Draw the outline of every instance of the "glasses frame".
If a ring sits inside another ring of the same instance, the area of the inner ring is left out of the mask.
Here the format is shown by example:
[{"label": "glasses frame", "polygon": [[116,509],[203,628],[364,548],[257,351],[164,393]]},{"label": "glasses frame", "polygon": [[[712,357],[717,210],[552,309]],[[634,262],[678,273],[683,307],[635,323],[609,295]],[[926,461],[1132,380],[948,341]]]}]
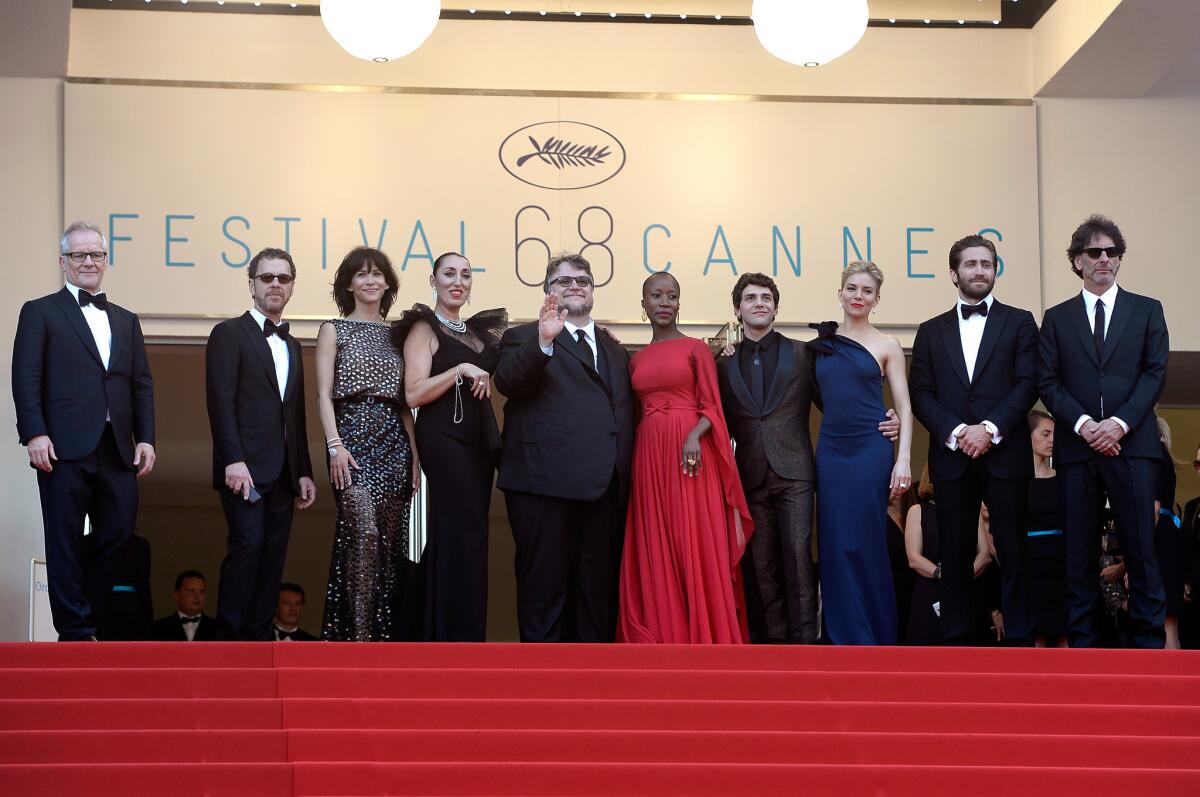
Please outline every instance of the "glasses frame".
[{"label": "glasses frame", "polygon": [[595,281],[593,277],[586,274],[580,275],[563,275],[547,281],[549,285],[557,285],[562,288],[567,288],[574,284],[582,288],[595,287]]},{"label": "glasses frame", "polygon": [[286,286],[294,282],[296,278],[288,274],[261,273],[255,275],[252,279],[257,281],[265,286],[277,281],[282,285]]},{"label": "glasses frame", "polygon": [[1122,256],[1118,247],[1085,247],[1081,252],[1094,260],[1098,260],[1101,254],[1107,254],[1110,260],[1119,258]]},{"label": "glasses frame", "polygon": [[72,262],[81,265],[91,258],[92,262],[98,265],[107,262],[109,254],[107,251],[91,252],[93,251],[71,251],[62,253],[61,256],[68,259]]}]

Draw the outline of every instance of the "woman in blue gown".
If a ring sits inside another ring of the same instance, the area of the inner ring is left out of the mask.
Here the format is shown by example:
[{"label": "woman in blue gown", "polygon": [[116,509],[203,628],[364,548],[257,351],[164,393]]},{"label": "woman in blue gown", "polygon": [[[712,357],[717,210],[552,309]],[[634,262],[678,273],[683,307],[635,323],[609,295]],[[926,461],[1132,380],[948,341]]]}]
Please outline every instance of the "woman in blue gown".
[{"label": "woman in blue gown", "polygon": [[[822,609],[827,640],[835,644],[891,645],[897,642],[898,619],[887,546],[887,504],[890,496],[905,492],[911,485],[910,453],[913,424],[906,377],[904,353],[898,341],[872,327],[869,317],[878,303],[884,275],[875,264],[856,260],[842,272],[838,300],[845,314],[841,325],[829,322],[818,326],[818,338],[808,344],[819,353],[814,371],[824,410],[816,453],[818,508],[818,544]],[[893,461],[892,443],[879,434],[878,425],[886,417],[881,385],[887,379],[901,424],[898,454]]]}]

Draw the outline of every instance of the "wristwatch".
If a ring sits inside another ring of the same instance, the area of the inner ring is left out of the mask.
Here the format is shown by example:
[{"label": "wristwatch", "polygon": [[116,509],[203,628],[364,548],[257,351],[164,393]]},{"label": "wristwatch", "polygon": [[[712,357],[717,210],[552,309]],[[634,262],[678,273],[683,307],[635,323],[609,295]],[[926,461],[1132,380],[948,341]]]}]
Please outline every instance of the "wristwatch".
[{"label": "wristwatch", "polygon": [[330,457],[336,456],[337,451],[337,447],[338,446],[334,445],[327,448],[327,450]]}]

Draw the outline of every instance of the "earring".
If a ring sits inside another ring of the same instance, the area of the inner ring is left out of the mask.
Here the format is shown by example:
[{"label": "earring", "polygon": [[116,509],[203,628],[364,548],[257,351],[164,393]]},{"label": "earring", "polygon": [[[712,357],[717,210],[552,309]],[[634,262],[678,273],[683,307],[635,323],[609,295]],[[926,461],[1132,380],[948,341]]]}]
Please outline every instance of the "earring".
[{"label": "earring", "polygon": [[436,288],[431,288],[431,304],[436,305],[437,301],[437,293]]},{"label": "earring", "polygon": [[643,306],[641,313],[641,319],[644,321],[648,321],[648,316],[646,311],[644,307]]},{"label": "earring", "polygon": [[472,305],[471,304],[471,296],[468,294],[465,304],[468,306]]}]

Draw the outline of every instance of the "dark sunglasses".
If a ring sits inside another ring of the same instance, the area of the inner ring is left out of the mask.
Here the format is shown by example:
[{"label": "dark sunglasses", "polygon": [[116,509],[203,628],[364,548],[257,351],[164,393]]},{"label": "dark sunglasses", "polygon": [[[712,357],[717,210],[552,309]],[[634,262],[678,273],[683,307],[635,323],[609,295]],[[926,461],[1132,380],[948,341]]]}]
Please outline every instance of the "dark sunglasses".
[{"label": "dark sunglasses", "polygon": [[564,288],[570,287],[573,282],[580,287],[585,288],[593,285],[593,281],[592,277],[585,275],[580,275],[576,276],[563,276],[550,280],[550,284],[554,284]]},{"label": "dark sunglasses", "polygon": [[1098,259],[1102,253],[1106,254],[1110,259],[1114,259],[1120,257],[1121,253],[1118,247],[1089,247],[1082,250],[1090,259]]},{"label": "dark sunglasses", "polygon": [[268,285],[277,280],[281,285],[288,285],[292,283],[294,278],[287,274],[271,274],[266,273],[254,275],[256,279],[264,285]]}]

